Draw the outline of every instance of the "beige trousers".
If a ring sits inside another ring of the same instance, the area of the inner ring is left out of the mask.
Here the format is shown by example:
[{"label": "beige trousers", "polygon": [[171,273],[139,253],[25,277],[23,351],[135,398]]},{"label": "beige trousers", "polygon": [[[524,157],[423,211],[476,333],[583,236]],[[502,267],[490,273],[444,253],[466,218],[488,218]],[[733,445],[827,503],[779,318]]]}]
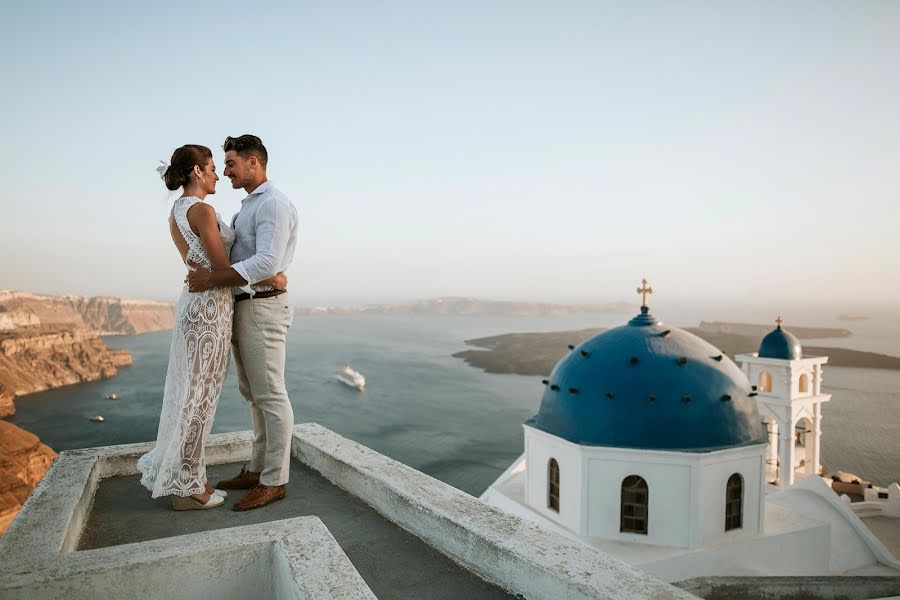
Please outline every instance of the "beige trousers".
[{"label": "beige trousers", "polygon": [[287,294],[270,298],[245,300],[234,304],[232,347],[240,393],[250,404],[254,435],[249,471],[260,472],[260,484],[271,486],[285,485],[289,478],[292,433],[294,418],[285,383],[286,336],[293,319],[293,308],[287,300]]}]

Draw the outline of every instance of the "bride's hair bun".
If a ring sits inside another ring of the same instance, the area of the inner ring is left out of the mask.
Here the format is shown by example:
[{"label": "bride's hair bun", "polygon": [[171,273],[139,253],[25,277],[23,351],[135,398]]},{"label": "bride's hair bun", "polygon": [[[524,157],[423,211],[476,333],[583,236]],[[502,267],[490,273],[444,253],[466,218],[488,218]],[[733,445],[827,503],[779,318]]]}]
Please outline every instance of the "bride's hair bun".
[{"label": "bride's hair bun", "polygon": [[189,144],[176,149],[171,157],[170,164],[163,175],[163,179],[167,188],[173,191],[183,186],[189,182],[190,174],[196,164],[203,170],[212,157],[211,151],[207,146]]}]

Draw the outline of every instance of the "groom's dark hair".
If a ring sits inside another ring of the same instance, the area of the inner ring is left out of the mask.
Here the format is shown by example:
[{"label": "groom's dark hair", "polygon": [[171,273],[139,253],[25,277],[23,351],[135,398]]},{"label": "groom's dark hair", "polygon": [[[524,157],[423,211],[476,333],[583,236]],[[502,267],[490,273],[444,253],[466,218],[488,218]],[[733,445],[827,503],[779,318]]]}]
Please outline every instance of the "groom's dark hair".
[{"label": "groom's dark hair", "polygon": [[227,136],[223,145],[224,152],[234,151],[240,156],[245,159],[252,155],[256,155],[263,168],[266,168],[268,159],[267,151],[260,138],[256,136],[247,134],[236,137]]}]

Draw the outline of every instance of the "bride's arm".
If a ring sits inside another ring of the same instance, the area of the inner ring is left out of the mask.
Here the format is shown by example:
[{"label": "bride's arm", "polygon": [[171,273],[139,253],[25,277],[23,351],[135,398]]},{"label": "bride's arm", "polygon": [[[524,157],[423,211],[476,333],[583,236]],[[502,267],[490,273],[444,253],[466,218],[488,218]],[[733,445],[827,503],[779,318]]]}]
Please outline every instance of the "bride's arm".
[{"label": "bride's arm", "polygon": [[[201,291],[215,287],[237,287],[246,285],[247,281],[231,268],[231,261],[222,241],[216,213],[213,207],[206,203],[198,202],[189,208],[187,214],[188,221],[192,228],[201,239],[201,243],[211,263],[213,271],[221,279],[213,285],[197,285],[194,281],[196,274],[207,280],[206,272],[195,271],[188,276],[191,291]],[[288,279],[282,271],[274,276],[258,283],[262,285],[269,285],[279,289],[286,289]],[[197,269],[198,265],[191,263],[192,268]]]}]

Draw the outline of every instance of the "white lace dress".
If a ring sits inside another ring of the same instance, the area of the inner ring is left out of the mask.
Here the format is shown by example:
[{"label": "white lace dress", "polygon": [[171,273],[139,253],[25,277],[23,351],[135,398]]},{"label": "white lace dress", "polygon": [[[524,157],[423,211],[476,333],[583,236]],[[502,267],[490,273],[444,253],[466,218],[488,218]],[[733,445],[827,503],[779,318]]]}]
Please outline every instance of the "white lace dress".
[{"label": "white lace dress", "polygon": [[[205,492],[206,474],[204,445],[210,431],[226,371],[232,330],[233,297],[231,288],[218,288],[199,293],[189,293],[186,285],[177,302],[174,327],[156,446],[138,460],[138,469],[143,474],[141,483],[151,491],[153,498],[168,495],[186,496]],[[191,230],[187,217],[187,210],[201,200],[193,197],[180,197],[173,204],[172,217],[189,248],[186,258],[211,270],[211,264],[198,236]],[[227,253],[234,242],[234,232],[218,217],[220,233]]]}]

